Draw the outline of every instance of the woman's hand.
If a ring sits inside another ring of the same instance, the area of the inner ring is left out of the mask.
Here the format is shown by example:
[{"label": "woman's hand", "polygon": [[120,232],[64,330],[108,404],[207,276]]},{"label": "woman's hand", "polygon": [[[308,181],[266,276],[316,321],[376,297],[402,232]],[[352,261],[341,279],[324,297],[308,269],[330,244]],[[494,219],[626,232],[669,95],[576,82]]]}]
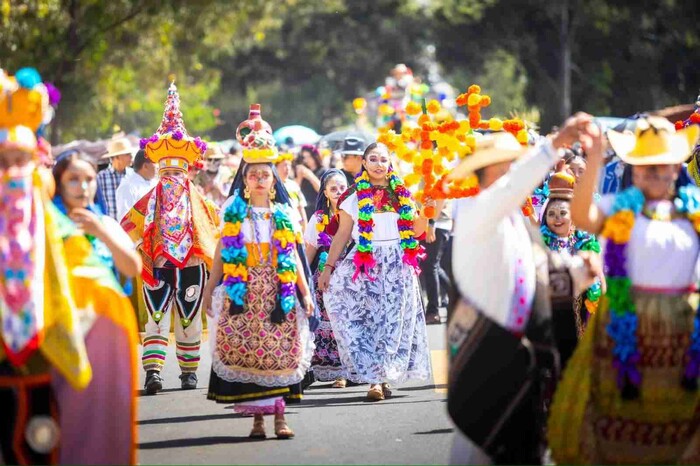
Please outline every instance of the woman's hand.
[{"label": "woman's hand", "polygon": [[96,237],[102,240],[106,234],[104,227],[98,216],[86,209],[80,208],[76,208],[70,212],[69,217],[74,221],[78,228],[82,230],[85,233]]},{"label": "woman's hand", "polygon": [[436,239],[435,228],[433,225],[429,225],[426,231],[426,235],[425,242],[428,243],[433,243]]},{"label": "woman's hand", "polygon": [[296,176],[298,180],[302,180],[308,178],[310,174],[313,174],[309,168],[301,164],[296,166]]},{"label": "woman's hand", "polygon": [[329,285],[330,281],[330,274],[331,276],[330,268],[326,267],[319,277],[318,280],[318,287],[320,290],[324,292],[328,290]]},{"label": "woman's hand", "polygon": [[207,316],[213,319],[216,316],[212,308],[212,300],[213,290],[208,286],[204,287],[202,303],[201,305],[205,312],[206,312]]},{"label": "woman's hand", "polygon": [[313,314],[314,308],[314,303],[312,297],[309,295],[305,295],[304,298],[303,303],[305,311],[306,316],[309,317]]}]

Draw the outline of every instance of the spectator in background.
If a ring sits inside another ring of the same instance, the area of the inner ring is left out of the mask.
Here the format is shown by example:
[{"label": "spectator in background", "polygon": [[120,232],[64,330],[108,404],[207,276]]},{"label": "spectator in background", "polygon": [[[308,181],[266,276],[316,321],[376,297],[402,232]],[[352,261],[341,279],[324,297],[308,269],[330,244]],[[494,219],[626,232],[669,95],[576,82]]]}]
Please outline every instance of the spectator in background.
[{"label": "spectator in background", "polygon": [[450,280],[447,274],[441,265],[443,255],[446,251],[452,228],[451,205],[446,201],[437,201],[437,207],[440,211],[437,220],[429,219],[424,242],[426,257],[422,264],[423,273],[421,277],[427,298],[426,319],[426,324],[440,324],[439,307],[446,306],[446,302],[440,303],[441,299],[449,288]]},{"label": "spectator in background", "polygon": [[296,166],[296,180],[299,184],[303,195],[308,205],[305,207],[306,213],[306,217],[309,218],[314,214],[314,209],[320,188],[320,179],[327,170],[323,165],[321,157],[317,148],[311,145],[305,145],[301,147],[300,155],[301,163]]},{"label": "spectator in background", "polygon": [[195,184],[203,195],[217,206],[221,206],[227,197],[228,190],[224,188],[230,188],[227,173],[222,173],[222,162],[225,157],[218,144],[214,143],[210,143],[207,148],[204,158],[203,169],[198,171],[193,180]]},{"label": "spectator in background", "polygon": [[111,165],[97,174],[97,188],[101,195],[105,205],[107,215],[116,220],[119,220],[116,198],[116,193],[117,189],[127,174],[132,161],[132,157],[134,150],[129,140],[122,137],[110,140],[107,144],[108,153],[101,158],[109,160]]},{"label": "spectator in background", "polygon": [[302,192],[300,187],[296,181],[289,177],[292,172],[292,161],[294,158],[293,154],[289,152],[281,152],[276,162],[275,166],[282,182],[289,195],[292,207],[299,213],[301,220],[302,231],[305,231],[308,219],[306,212],[307,202]]},{"label": "spectator in background", "polygon": [[342,163],[343,167],[342,170],[345,175],[348,182],[348,186],[354,185],[355,181],[355,176],[362,171],[362,158],[366,145],[365,141],[359,138],[350,136],[345,139],[343,143],[343,147],[341,151]]},{"label": "spectator in background", "polygon": [[116,191],[117,220],[121,220],[124,216],[133,206],[139,200],[151,190],[157,184],[156,173],[156,168],[154,163],[147,159],[143,150],[139,150],[134,157],[133,168],[124,178]]}]

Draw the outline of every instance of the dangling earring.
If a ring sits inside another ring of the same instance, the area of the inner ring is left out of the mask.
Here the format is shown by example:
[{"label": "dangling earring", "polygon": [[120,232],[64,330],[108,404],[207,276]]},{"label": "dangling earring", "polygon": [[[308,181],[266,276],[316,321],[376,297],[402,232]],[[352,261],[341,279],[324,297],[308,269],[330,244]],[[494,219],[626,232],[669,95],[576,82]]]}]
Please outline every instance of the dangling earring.
[{"label": "dangling earring", "polygon": [[330,208],[331,205],[330,202],[329,198],[326,198],[326,203],[328,208]]},{"label": "dangling earring", "polygon": [[269,191],[269,195],[270,199],[275,199],[276,193],[275,187],[273,186],[272,186]]},{"label": "dangling earring", "polygon": [[249,199],[250,197],[250,191],[248,186],[246,186],[244,190],[244,197],[245,199]]}]

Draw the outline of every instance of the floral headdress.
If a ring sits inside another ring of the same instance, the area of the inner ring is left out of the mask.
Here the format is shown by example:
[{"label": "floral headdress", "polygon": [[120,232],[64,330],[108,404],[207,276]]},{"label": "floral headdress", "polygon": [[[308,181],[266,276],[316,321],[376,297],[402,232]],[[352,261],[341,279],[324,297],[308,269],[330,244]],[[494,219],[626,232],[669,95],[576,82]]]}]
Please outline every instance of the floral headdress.
[{"label": "floral headdress", "polygon": [[250,106],[248,119],[240,123],[236,132],[236,136],[242,148],[243,158],[245,162],[250,164],[257,163],[276,163],[278,155],[271,127],[261,116],[261,108],[260,104],[251,104]]},{"label": "floral headdress", "polygon": [[36,156],[44,155],[48,156],[47,150],[41,150],[47,146],[37,135],[41,134],[43,127],[51,121],[54,115],[54,107],[59,103],[61,96],[59,91],[49,83],[43,83],[40,75],[35,68],[21,68],[13,77],[6,74],[4,70],[0,69],[0,148],[16,148]]},{"label": "floral headdress", "polygon": [[184,125],[182,113],[180,109],[180,97],[173,81],[169,88],[161,125],[153,136],[140,140],[140,148],[144,150],[149,160],[158,165],[160,170],[171,169],[176,169],[187,173],[191,167],[207,152],[207,144],[198,137],[194,138],[190,137]]}]

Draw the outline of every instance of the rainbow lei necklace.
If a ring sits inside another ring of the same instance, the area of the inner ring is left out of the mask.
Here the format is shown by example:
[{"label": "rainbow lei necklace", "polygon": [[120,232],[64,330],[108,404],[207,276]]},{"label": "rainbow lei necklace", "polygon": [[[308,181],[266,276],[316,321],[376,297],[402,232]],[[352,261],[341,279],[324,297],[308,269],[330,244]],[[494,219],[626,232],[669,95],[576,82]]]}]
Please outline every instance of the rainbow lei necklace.
[{"label": "rainbow lei necklace", "polygon": [[[607,276],[607,296],[610,312],[610,322],[606,329],[614,343],[613,354],[613,364],[617,372],[617,384],[625,399],[637,398],[639,392],[638,388],[641,383],[641,374],[637,368],[640,358],[636,333],[638,324],[636,309],[631,292],[632,285],[627,268],[627,248],[635,222],[636,215],[640,214],[645,204],[645,197],[637,187],[631,187],[616,196],[611,214],[606,221],[601,235],[607,239],[604,260]],[[677,212],[685,215],[693,225],[696,231],[700,233],[700,190],[694,187],[681,187],[674,202]],[[686,358],[686,364],[683,385],[693,387],[700,372],[700,313],[696,313],[690,346]]]},{"label": "rainbow lei necklace", "polygon": [[326,231],[330,221],[329,215],[323,211],[320,210],[315,213],[317,220],[316,229],[318,233],[317,243],[320,250],[319,257],[318,270],[322,273],[324,270],[328,255],[328,250],[331,246],[332,240],[331,236]]},{"label": "rainbow lei necklace", "polygon": [[[542,224],[540,228],[544,241],[550,250],[555,251],[559,251],[564,248],[570,248],[574,251],[591,251],[596,253],[600,253],[601,249],[600,245],[595,236],[582,230],[577,230],[567,238],[563,245],[560,239],[546,224]],[[591,314],[595,313],[598,307],[599,301],[602,294],[602,290],[600,282],[596,281],[586,292],[585,306]]]},{"label": "rainbow lei necklace", "polygon": [[[373,256],[373,248],[372,243],[374,223],[373,216],[375,210],[371,186],[367,173],[364,169],[355,179],[356,183],[358,200],[358,220],[359,238],[356,252],[353,259],[356,270],[353,276],[353,282],[362,272],[371,280],[377,278],[370,275],[370,270],[376,266],[376,261]],[[397,222],[400,236],[400,245],[403,251],[403,262],[413,268],[417,273],[421,273],[417,260],[423,258],[423,249],[415,238],[413,230],[413,222],[416,212],[415,206],[408,191],[400,177],[390,168],[389,173],[389,185],[399,201],[399,218]]]},{"label": "rainbow lei necklace", "polygon": [[[228,295],[232,302],[231,311],[234,314],[242,313],[246,295],[248,278],[247,261],[248,254],[244,239],[242,225],[248,213],[249,205],[236,192],[230,205],[224,213],[224,219],[225,223],[222,236],[222,255],[224,278],[223,283]],[[296,295],[297,266],[294,252],[297,241],[290,218],[284,207],[275,203],[272,207],[272,220],[274,227],[271,242],[277,253],[277,274],[279,281],[277,302],[275,310],[272,315],[273,322],[279,323],[284,321],[284,317],[295,307]]]}]

